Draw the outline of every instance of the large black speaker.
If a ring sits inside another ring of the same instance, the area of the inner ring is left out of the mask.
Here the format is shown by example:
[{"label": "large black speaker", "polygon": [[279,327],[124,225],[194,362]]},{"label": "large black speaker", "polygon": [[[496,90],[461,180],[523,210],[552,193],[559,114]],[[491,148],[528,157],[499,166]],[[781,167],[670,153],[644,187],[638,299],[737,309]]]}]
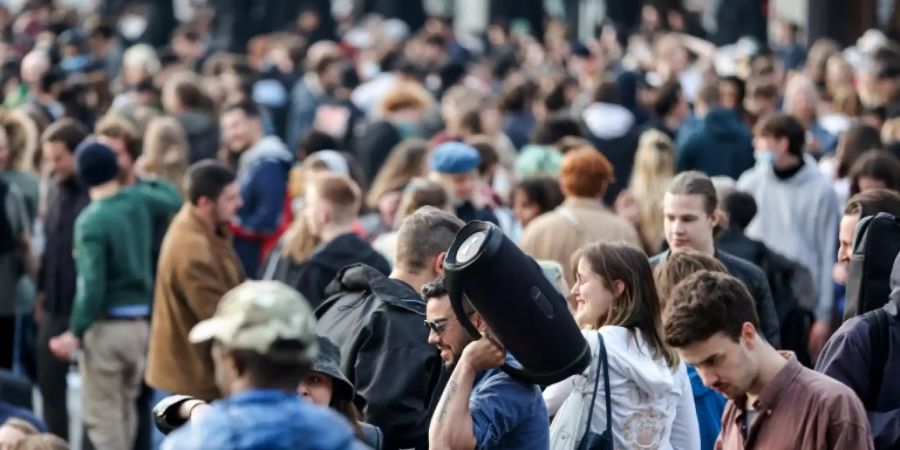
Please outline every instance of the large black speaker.
[{"label": "large black speaker", "polygon": [[498,227],[487,222],[472,221],[459,231],[445,259],[445,279],[453,308],[463,327],[476,339],[481,337],[464,312],[462,303],[464,295],[489,325],[495,336],[523,367],[504,366],[502,370],[517,379],[543,385],[552,384],[584,370],[591,362],[590,350],[568,309],[565,299],[545,277],[539,265],[506,237]]}]

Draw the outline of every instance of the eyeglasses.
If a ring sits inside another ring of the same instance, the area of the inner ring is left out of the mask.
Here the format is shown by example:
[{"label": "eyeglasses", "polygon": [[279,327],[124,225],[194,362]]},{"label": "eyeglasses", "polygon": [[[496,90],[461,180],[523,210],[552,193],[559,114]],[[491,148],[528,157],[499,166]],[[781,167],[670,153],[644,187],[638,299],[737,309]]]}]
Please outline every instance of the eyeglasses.
[{"label": "eyeglasses", "polygon": [[[436,334],[441,335],[445,328],[447,324],[451,321],[458,321],[458,318],[441,318],[433,321],[425,320],[423,321],[425,326]],[[474,310],[466,313],[467,317],[474,313]]]},{"label": "eyeglasses", "polygon": [[425,326],[430,330],[436,334],[441,335],[444,330],[446,326],[451,320],[458,321],[458,318],[451,318],[453,319],[446,318],[442,318],[433,321],[425,320],[423,321]]}]

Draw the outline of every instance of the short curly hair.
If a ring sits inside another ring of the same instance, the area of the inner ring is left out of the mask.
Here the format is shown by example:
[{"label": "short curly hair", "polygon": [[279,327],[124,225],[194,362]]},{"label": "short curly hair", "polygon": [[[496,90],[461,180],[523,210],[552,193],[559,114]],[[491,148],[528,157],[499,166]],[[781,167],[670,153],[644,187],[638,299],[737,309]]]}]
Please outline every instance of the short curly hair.
[{"label": "short curly hair", "polygon": [[563,158],[560,169],[560,185],[566,197],[575,197],[596,198],[605,193],[606,189],[613,180],[613,167],[607,158],[599,151],[593,148],[580,148],[566,153]]}]

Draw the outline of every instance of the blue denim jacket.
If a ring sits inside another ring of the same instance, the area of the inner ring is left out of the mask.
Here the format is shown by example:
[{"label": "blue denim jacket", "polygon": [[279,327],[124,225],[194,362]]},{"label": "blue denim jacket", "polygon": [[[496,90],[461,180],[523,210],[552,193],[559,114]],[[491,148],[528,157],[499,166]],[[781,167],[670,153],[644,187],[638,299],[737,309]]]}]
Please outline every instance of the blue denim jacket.
[{"label": "blue denim jacket", "polygon": [[327,408],[317,406],[291,392],[271,390],[253,390],[244,392],[213,403],[210,411],[200,418],[191,422],[169,435],[162,445],[163,450],[352,450],[367,448],[355,441],[351,425],[335,412]]},{"label": "blue denim jacket", "polygon": [[[540,390],[537,385],[522,382],[512,378],[500,369],[493,369],[478,374],[470,398],[469,405],[478,450],[500,450],[504,449],[527,450],[549,450],[549,420],[545,404]],[[507,354],[507,362],[516,362]]]}]

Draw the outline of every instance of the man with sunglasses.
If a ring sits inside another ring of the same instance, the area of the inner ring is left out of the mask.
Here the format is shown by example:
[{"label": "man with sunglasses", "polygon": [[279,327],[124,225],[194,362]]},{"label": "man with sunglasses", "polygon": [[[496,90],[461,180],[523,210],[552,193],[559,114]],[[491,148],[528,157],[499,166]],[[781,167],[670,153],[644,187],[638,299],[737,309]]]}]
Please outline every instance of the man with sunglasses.
[{"label": "man with sunglasses", "polygon": [[451,305],[443,277],[423,286],[422,297],[427,301],[425,326],[429,329],[428,342],[436,347],[446,368],[452,372],[431,421],[429,437],[432,448],[441,447],[475,449],[538,449],[545,450],[549,448],[549,421],[539,387],[512,378],[498,368],[511,359],[492,336],[486,323],[467,300],[462,306],[469,321],[486,337],[475,341],[462,326]]}]

